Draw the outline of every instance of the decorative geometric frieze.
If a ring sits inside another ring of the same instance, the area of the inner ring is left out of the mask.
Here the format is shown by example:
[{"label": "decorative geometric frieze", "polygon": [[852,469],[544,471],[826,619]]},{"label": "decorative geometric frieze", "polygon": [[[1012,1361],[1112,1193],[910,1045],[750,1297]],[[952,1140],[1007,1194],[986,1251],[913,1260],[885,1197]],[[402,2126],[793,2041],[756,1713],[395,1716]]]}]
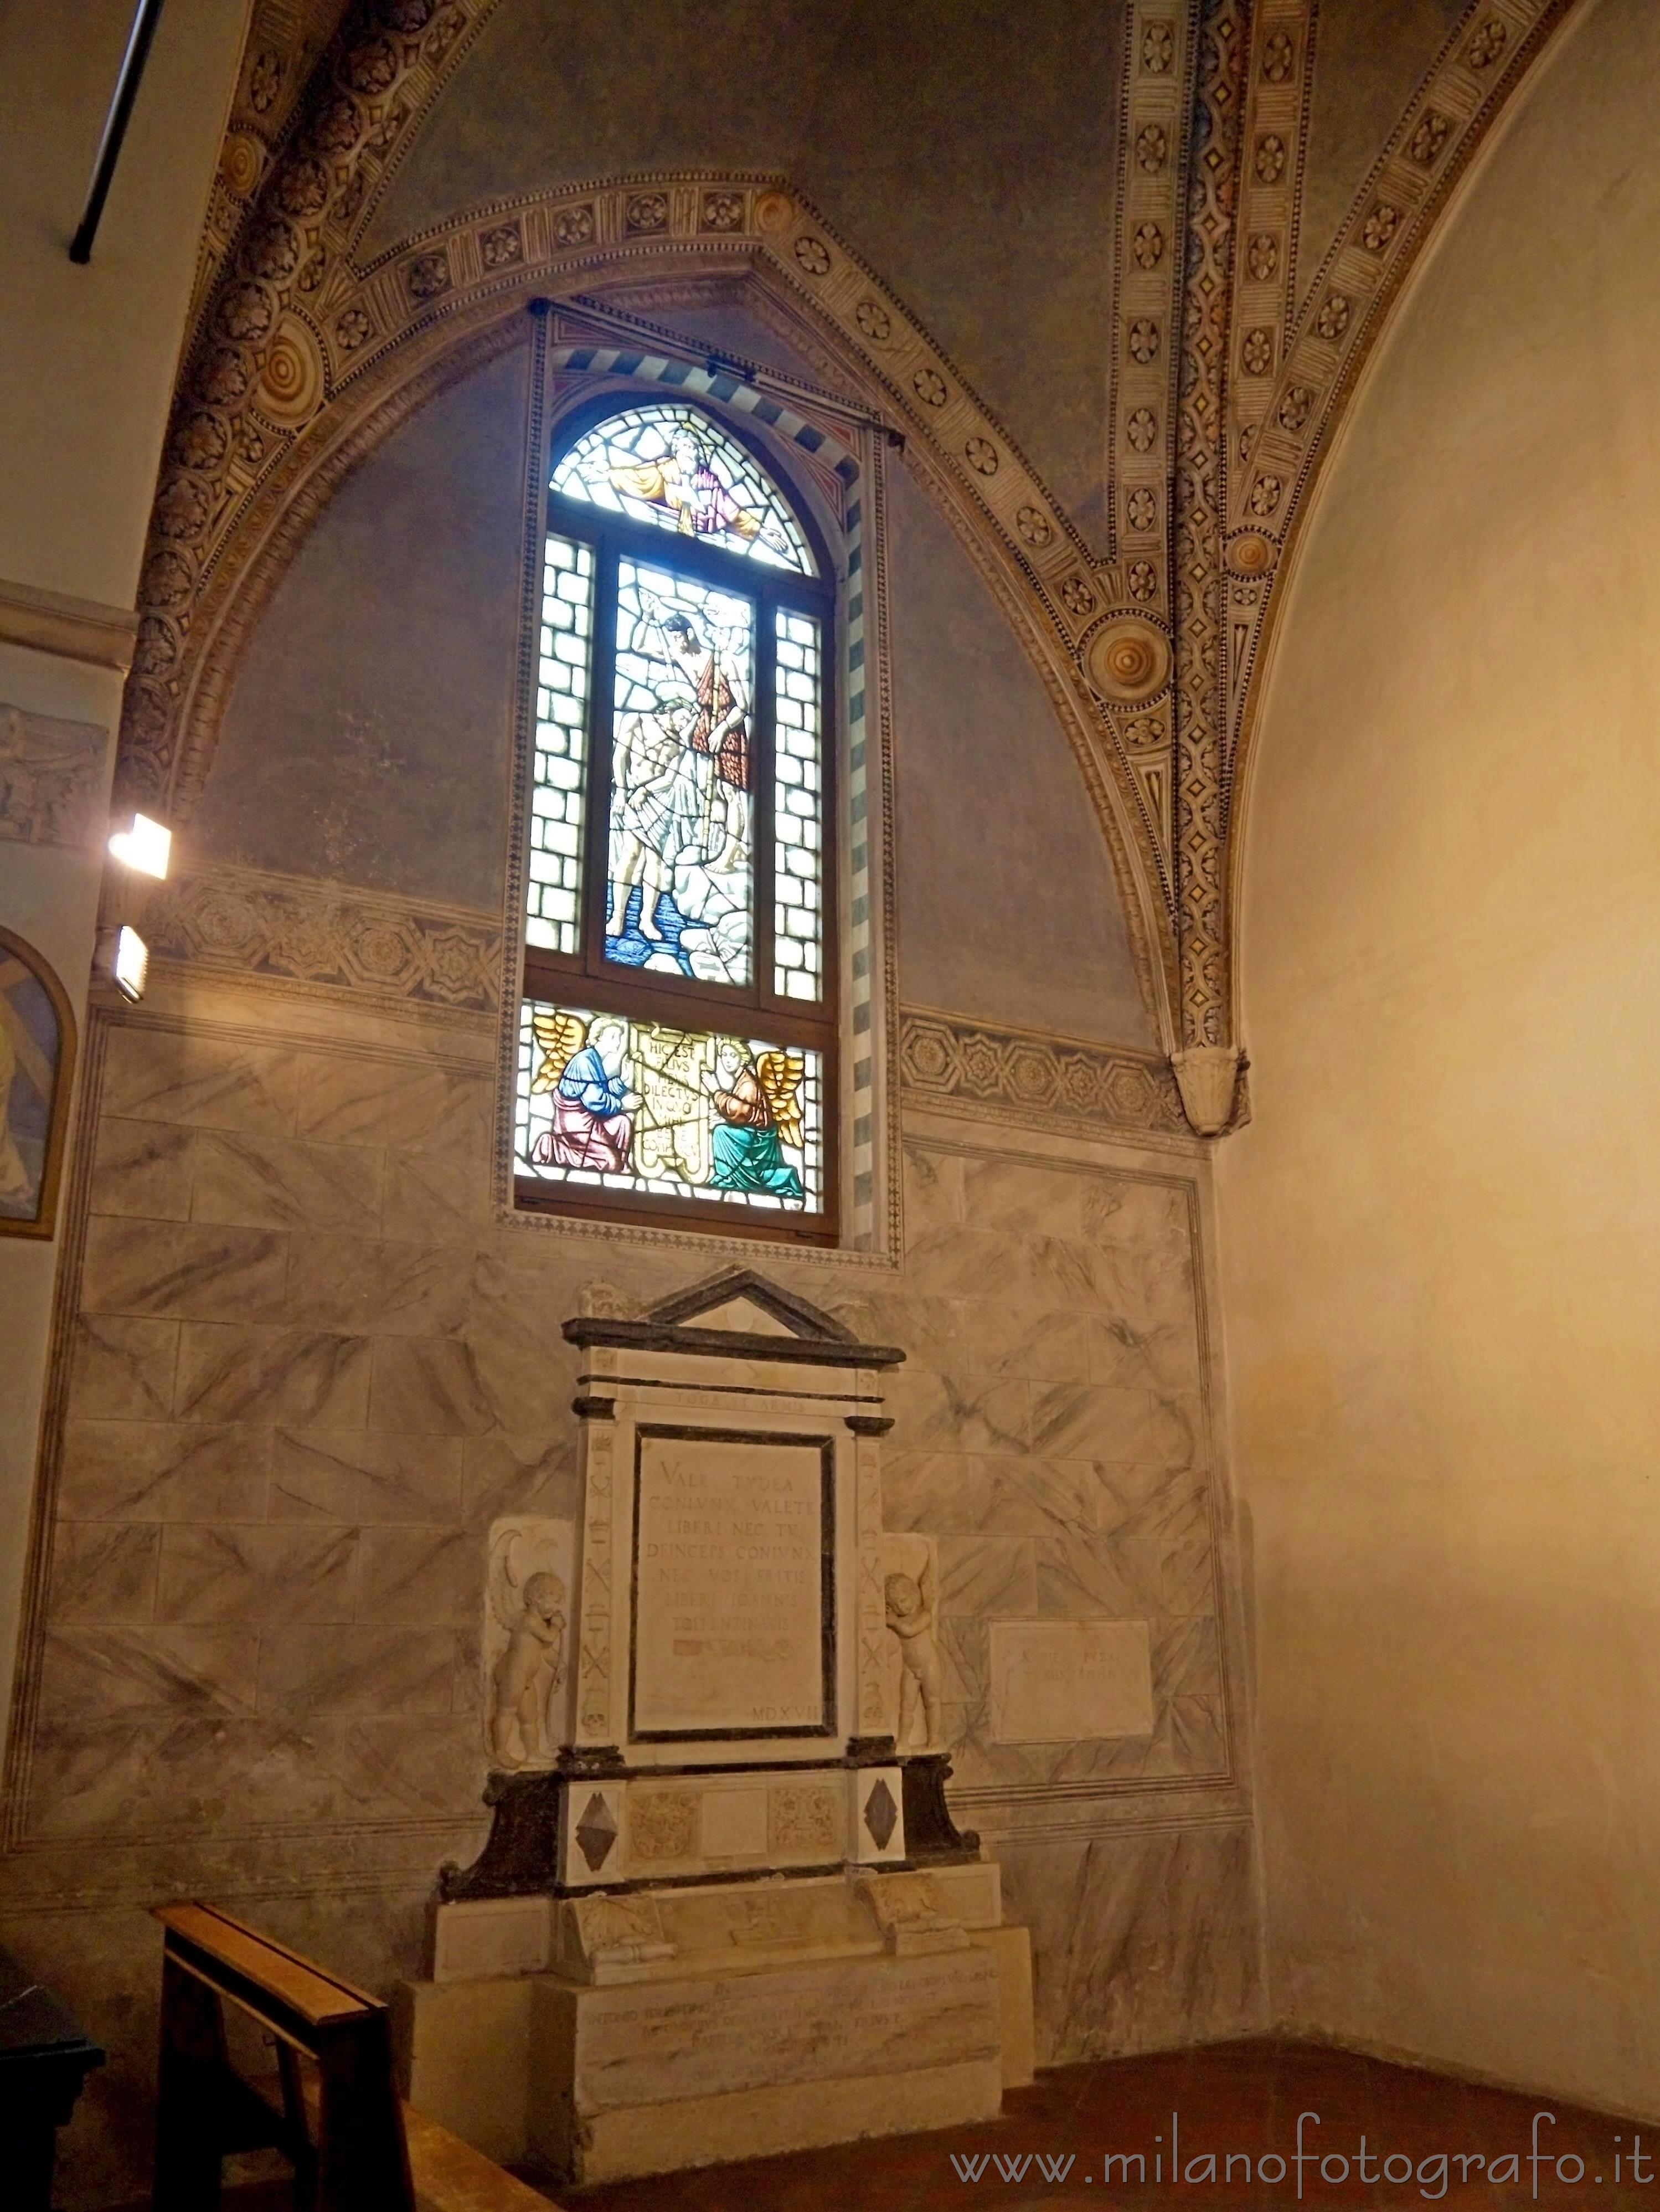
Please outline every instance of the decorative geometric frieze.
[{"label": "decorative geometric frieze", "polygon": [[[1125,596],[1161,619],[1168,607],[1171,551],[1168,482],[1178,349],[1166,336],[1176,327],[1181,286],[1181,255],[1169,248],[1180,236],[1187,146],[1189,46],[1192,9],[1165,0],[1136,0],[1126,27],[1120,100],[1118,246],[1113,269],[1112,343],[1109,366],[1110,551],[1124,561]],[[1132,771],[1116,716],[1110,714],[1120,773],[1134,788],[1145,830],[1155,854],[1166,904],[1171,894],[1167,762],[1151,777]],[[1095,690],[1111,708],[1125,700],[1112,681],[1102,681],[1100,635],[1087,646],[1087,670]],[[1132,690],[1130,704],[1147,695]]]},{"label": "decorative geometric frieze", "polygon": [[[1226,834],[1227,772],[1223,702],[1223,558],[1227,460],[1224,413],[1245,93],[1249,76],[1249,0],[1202,0],[1197,33],[1193,128],[1196,149],[1188,195],[1187,252],[1184,257],[1174,490],[1176,623],[1175,747],[1172,786],[1180,1044],[1217,1043],[1230,1018],[1226,988],[1228,962],[1222,873],[1215,863]],[[1263,160],[1264,141],[1257,146],[1257,177],[1283,167]],[[1260,331],[1246,341],[1271,354],[1271,336]]]},{"label": "decorative geometric frieze", "polygon": [[1021,1121],[1166,1137],[1188,1134],[1179,1093],[1167,1062],[1152,1055],[1035,1033],[1009,1030],[930,1010],[903,1009],[900,1018],[900,1085],[917,1104],[972,1107],[1015,1115]]},{"label": "decorative geometric frieze", "polygon": [[141,926],[153,960],[182,963],[224,973],[261,975],[342,988],[397,1002],[417,1001],[463,1012],[494,1012],[500,1005],[503,944],[499,921],[467,909],[414,905],[406,900],[272,872],[227,866],[191,872],[156,889],[146,904]]}]

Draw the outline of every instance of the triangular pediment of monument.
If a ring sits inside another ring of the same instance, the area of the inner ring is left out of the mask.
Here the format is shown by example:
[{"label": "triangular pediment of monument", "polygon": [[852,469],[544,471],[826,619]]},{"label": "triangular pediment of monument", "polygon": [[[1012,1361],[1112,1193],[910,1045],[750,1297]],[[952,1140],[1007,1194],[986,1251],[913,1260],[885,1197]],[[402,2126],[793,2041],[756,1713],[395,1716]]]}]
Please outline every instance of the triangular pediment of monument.
[{"label": "triangular pediment of monument", "polygon": [[645,1318],[655,1325],[679,1329],[718,1330],[748,1335],[760,1334],[851,1344],[852,1334],[833,1316],[749,1269],[733,1269],[672,1296],[649,1309]]}]

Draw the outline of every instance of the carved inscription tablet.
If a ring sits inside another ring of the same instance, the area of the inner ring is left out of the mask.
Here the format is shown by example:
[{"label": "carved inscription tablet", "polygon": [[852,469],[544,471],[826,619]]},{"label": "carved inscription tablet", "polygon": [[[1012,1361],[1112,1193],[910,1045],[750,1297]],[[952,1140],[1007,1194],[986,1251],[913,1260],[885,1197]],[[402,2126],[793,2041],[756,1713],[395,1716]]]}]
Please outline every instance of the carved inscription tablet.
[{"label": "carved inscription tablet", "polygon": [[1145,1621],[1083,1618],[1068,1621],[994,1621],[991,1633],[991,1735],[998,1743],[1049,1742],[1151,1735],[1154,1727],[1148,1632]]},{"label": "carved inscription tablet", "polygon": [[632,1732],[635,1737],[830,1733],[835,1728],[824,1577],[829,1544],[828,1447],[819,1440],[699,1436],[643,1429],[639,1433],[636,1504]]}]

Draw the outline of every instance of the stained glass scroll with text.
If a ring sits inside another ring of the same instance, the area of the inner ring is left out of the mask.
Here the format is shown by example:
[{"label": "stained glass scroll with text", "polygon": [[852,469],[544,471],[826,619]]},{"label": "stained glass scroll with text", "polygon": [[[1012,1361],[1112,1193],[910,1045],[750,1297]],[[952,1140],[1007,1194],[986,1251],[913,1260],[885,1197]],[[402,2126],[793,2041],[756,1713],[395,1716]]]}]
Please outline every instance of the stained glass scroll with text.
[{"label": "stained glass scroll with text", "polygon": [[659,1022],[528,1001],[522,1009],[515,1139],[517,1175],[542,1182],[650,1196],[720,1200],[750,1207],[814,1215],[824,1208],[822,1061],[818,1053],[747,1037],[684,1031]]},{"label": "stained glass scroll with text", "polygon": [[754,613],[749,600],[624,557],[618,563],[615,710],[608,871],[607,958],[627,966],[736,986],[750,981],[752,957]]},{"label": "stained glass scroll with text", "polygon": [[595,556],[587,545],[550,534],[545,540],[526,890],[526,933],[528,944],[568,954],[577,951],[579,942],[582,823],[595,582]]},{"label": "stained glass scroll with text", "polygon": [[674,403],[657,403],[622,410],[578,439],[553,470],[553,491],[763,562],[811,575],[815,568],[798,524],[747,452],[701,413]]}]

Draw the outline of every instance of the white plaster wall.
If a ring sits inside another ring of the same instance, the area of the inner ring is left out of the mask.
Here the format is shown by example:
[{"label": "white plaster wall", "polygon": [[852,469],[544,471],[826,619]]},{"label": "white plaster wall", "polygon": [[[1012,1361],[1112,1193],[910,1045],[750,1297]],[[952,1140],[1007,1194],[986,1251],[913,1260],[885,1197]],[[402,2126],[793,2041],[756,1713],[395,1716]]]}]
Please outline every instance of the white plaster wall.
[{"label": "white plaster wall", "polygon": [[7,307],[0,360],[0,418],[7,426],[6,493],[0,503],[0,576],[118,606],[131,606],[207,197],[239,58],[249,0],[171,0],[164,9],[89,264],[76,267],[68,258],[134,11],[134,0],[10,0],[0,19],[0,83],[5,87],[5,131],[0,137],[0,281]]},{"label": "white plaster wall", "polygon": [[1660,13],[1649,0],[1590,0],[1531,82],[1462,199],[1373,365],[1306,540],[1269,690],[1246,814],[1242,990],[1256,1118],[1218,1153],[1226,1310],[1239,1480],[1253,1520],[1273,2010],[1286,2021],[1650,2113],[1659,2112],[1660,1490],[1660,300],[1652,89],[1660,78]]},{"label": "white plaster wall", "polygon": [[[164,11],[90,264],[78,268],[67,259],[133,12],[132,0],[14,0],[0,12],[0,423],[4,425],[3,489],[0,490],[0,580],[124,609],[131,608],[209,182],[240,53],[248,0],[174,0]],[[25,1553],[57,1243],[0,1237],[0,1706],[9,1682]],[[58,970],[82,1031],[100,871],[100,855],[0,840],[0,921],[34,944]],[[16,646],[0,645],[0,700],[28,711],[116,727],[122,688],[117,672]]]}]

